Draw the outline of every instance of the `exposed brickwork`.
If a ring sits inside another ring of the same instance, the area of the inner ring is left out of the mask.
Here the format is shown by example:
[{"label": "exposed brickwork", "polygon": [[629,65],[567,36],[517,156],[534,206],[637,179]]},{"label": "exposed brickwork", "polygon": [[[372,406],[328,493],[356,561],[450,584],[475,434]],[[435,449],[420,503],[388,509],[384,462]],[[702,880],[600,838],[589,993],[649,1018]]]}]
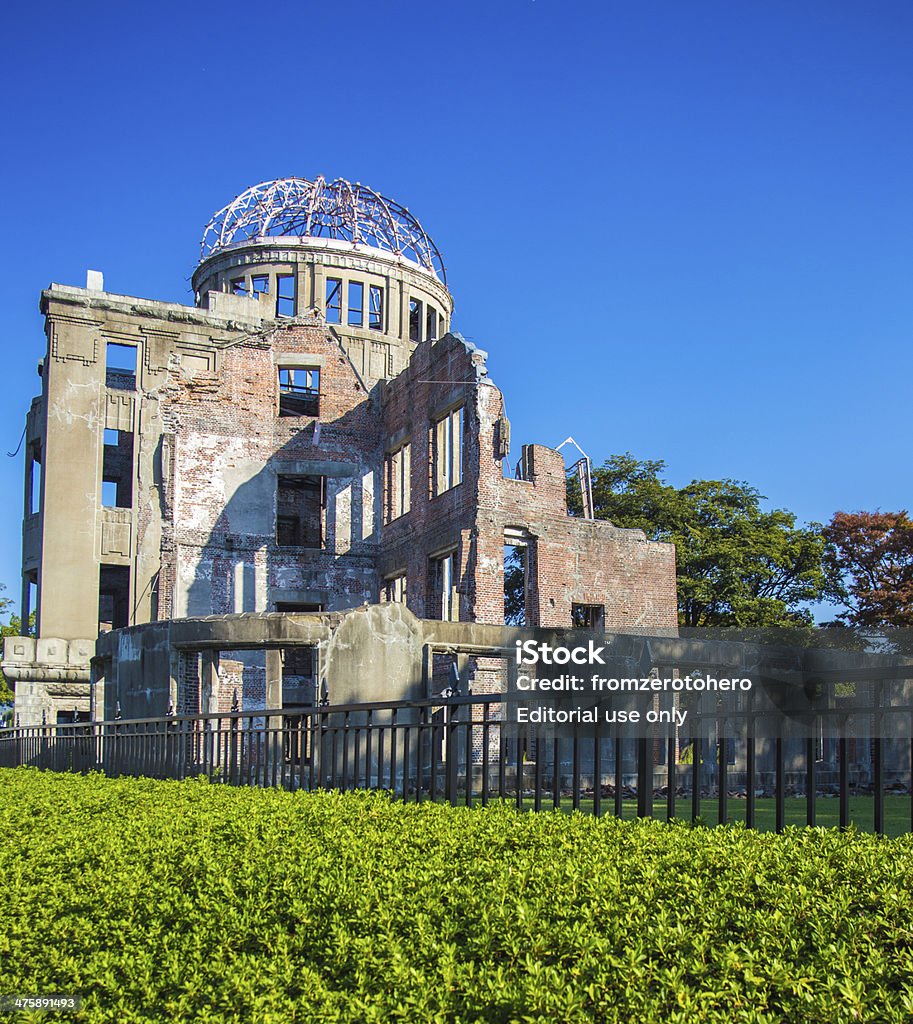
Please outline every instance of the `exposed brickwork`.
[{"label": "exposed brickwork", "polygon": [[[433,559],[452,553],[455,615],[463,621],[503,622],[503,548],[506,529],[523,537],[528,545],[528,617],[530,625],[569,626],[573,602],[604,605],[606,627],[675,625],[674,553],[670,546],[647,542],[642,533],[568,517],[563,456],[539,445],[524,449],[525,480],[504,478],[497,445],[504,426],[504,397],[486,376],[485,355],[452,335],[418,346],[408,366],[396,379],[368,390],[334,337],[317,321],[280,326],[245,338],[222,352],[217,372],[188,374],[175,359],[158,398],[170,454],[164,507],[170,512],[162,543],[161,601],[176,588],[177,600],[165,605],[163,614],[213,614],[270,609],[277,602],[308,602],[334,610],[380,599],[385,578],[406,572],[408,606],[421,617],[441,616],[440,576],[435,582]],[[276,518],[295,509],[277,507],[278,479],[285,474],[323,477],[326,502],[319,527],[323,547],[278,544]],[[278,369],[284,361],[301,366],[311,359],[320,369],[319,416],[278,416]],[[408,441],[411,445],[409,510],[390,523],[383,523],[384,453]],[[462,407],[462,448],[449,454],[460,466],[449,471],[458,482],[434,495],[436,446],[442,445],[439,422]]]},{"label": "exposed brickwork", "polygon": [[[497,449],[504,408],[503,394],[484,376],[484,356],[450,335],[434,345],[419,345],[408,368],[385,387],[384,424],[388,438],[412,440],[412,498],[410,512],[385,528],[379,566],[384,576],[405,568],[408,579],[408,604],[416,614],[433,617],[428,561],[437,552],[452,549],[458,553],[461,620],[503,623],[503,548],[506,529],[529,537],[529,625],[570,626],[572,603],[604,605],[606,627],[668,627],[676,625],[674,548],[646,541],[642,531],[618,529],[607,523],[580,520],[567,516],[564,458],[559,453],[541,446],[531,446],[525,451],[528,480],[505,479]],[[464,408],[463,482],[437,497],[430,497],[429,470],[432,459],[429,428],[444,411],[462,403]]]}]

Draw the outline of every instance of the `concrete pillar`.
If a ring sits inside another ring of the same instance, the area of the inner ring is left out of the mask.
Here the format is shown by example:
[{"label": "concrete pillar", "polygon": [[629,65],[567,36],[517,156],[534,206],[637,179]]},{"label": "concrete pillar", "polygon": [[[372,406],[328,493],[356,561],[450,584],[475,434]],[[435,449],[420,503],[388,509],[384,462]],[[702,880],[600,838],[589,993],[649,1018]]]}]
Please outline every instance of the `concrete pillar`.
[{"label": "concrete pillar", "polygon": [[214,713],[218,710],[219,687],[219,652],[215,650],[203,650],[201,655],[200,704],[200,711],[205,714]]},{"label": "concrete pillar", "polygon": [[282,661],[281,650],[277,648],[269,648],[266,652],[266,709],[277,709],[282,707]]},{"label": "concrete pillar", "polygon": [[181,709],[178,708],[179,683],[181,672],[181,653],[173,647],[169,649],[169,703],[174,707],[176,712],[180,713]]}]

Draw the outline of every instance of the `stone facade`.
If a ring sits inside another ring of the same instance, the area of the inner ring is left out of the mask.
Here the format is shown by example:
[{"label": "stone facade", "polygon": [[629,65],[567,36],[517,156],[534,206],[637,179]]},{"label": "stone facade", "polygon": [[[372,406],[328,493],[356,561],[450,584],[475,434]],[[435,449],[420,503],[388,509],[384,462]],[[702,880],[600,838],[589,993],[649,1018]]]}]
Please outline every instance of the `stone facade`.
[{"label": "stone facade", "polygon": [[[160,620],[240,613],[333,612],[389,600],[402,601],[417,617],[498,625],[504,622],[504,540],[525,551],[525,620],[529,626],[570,627],[576,605],[597,609],[605,628],[671,628],[676,624],[674,549],[634,531],[567,515],[565,460],[539,444],[523,447],[519,477],[504,476],[510,434],[503,395],[486,374],[486,354],[448,331],[453,299],[432,270],[366,246],[339,247],[304,238],[247,241],[211,254],[194,273],[195,307],[106,293],[96,273],[86,289],[53,285],[41,295],[49,346],[40,368],[43,393],[33,401],[26,427],[26,505],[23,532],[23,621],[35,610],[40,645],[50,637],[91,653],[97,633]],[[90,708],[87,656],[68,683],[83,687],[77,700],[52,698],[35,651],[19,653],[8,640],[2,667],[16,685],[20,724],[35,724],[39,707],[51,723],[68,708],[102,714],[100,702]],[[211,705],[224,709],[239,679],[244,700],[279,701],[268,651],[234,654]],[[38,701],[18,683],[47,688]]]}]

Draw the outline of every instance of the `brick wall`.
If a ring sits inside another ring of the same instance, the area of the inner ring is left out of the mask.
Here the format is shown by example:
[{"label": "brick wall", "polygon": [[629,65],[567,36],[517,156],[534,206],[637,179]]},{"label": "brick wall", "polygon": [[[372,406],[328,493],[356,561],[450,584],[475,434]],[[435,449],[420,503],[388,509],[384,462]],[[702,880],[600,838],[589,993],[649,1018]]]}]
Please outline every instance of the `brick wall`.
[{"label": "brick wall", "polygon": [[[215,371],[189,374],[174,360],[159,399],[168,452],[160,598],[165,614],[210,614],[268,610],[278,601],[320,603],[331,610],[379,600],[385,578],[406,572],[406,603],[418,616],[439,617],[441,599],[434,589],[432,559],[453,553],[455,600],[461,621],[503,622],[503,552],[506,529],[529,545],[529,625],[570,626],[572,603],[604,605],[606,627],[675,625],[674,552],[670,546],[647,542],[642,533],[568,517],[563,456],[537,444],[524,449],[525,480],[504,478],[498,446],[506,428],[503,394],[487,378],[484,354],[453,335],[419,345],[406,369],[390,382],[367,388],[339,344],[321,322],[297,322],[244,338],[222,350]],[[276,534],[276,479],[282,474],[323,476],[326,482],[322,549],[278,545]],[[278,416],[278,367],[306,365],[309,358],[321,368],[319,416]],[[463,433],[459,482],[441,490],[434,480],[435,423],[461,408]],[[410,508],[392,522],[384,522],[384,453],[410,443]]]}]

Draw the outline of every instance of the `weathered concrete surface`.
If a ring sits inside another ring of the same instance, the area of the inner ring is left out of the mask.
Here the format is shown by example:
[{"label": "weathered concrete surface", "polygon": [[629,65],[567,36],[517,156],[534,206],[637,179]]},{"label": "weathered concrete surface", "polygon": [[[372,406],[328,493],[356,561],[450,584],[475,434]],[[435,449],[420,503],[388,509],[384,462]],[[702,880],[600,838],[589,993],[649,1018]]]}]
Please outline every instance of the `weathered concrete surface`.
[{"label": "weathered concrete surface", "polygon": [[[467,623],[503,623],[505,533],[521,536],[529,551],[526,620],[531,626],[569,626],[575,603],[601,608],[607,628],[676,625],[674,550],[641,534],[567,516],[564,458],[549,448],[525,446],[523,479],[503,475],[509,432],[503,395],[487,376],[486,353],[448,332],[453,299],[434,274],[393,254],[309,238],[271,238],[232,245],[199,264],[194,279],[194,308],[101,291],[104,280],[93,272],[85,290],[54,284],[41,295],[48,345],[41,367],[41,390],[26,418],[26,515],[23,524],[23,620],[35,609],[39,637],[83,638],[148,622],[176,622],[167,640],[145,633],[117,659],[122,679],[105,678],[105,692],[131,707],[159,707],[167,688],[160,681],[139,687],[130,666],[145,658],[150,679],[166,672],[169,700],[182,708],[209,699],[223,706],[237,688],[251,702],[277,700],[277,662],[252,640],[246,648],[233,634],[224,649],[241,653],[221,669],[222,685],[215,697],[201,679],[199,666],[173,652],[183,650],[176,619],[318,610],[329,613],[375,604],[384,597],[402,602],[412,615]],[[367,647],[361,620],[346,620],[341,636],[317,653],[315,683],[334,678],[348,693],[372,649],[395,679],[416,679],[414,631],[404,610],[388,649]],[[305,405],[295,405],[288,384],[311,372],[318,383]],[[327,280],[341,281],[341,310],[327,304]],[[381,295],[382,316],[369,317],[368,294]],[[294,285],[294,304],[279,302],[279,283]],[[17,698],[24,725],[40,706]],[[362,686],[383,697],[384,685],[372,676]],[[360,292],[363,303],[360,323],[348,300]],[[30,682],[40,689],[42,669],[37,661]]]}]

